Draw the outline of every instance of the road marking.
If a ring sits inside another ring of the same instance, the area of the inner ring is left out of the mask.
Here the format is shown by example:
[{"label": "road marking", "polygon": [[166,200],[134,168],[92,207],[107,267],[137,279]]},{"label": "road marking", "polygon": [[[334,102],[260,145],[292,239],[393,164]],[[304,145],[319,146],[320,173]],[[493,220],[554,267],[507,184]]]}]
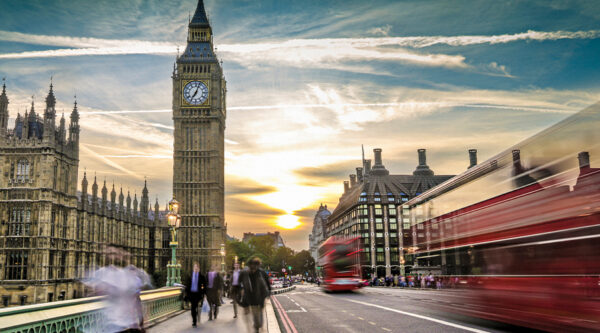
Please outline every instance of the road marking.
[{"label": "road marking", "polygon": [[[472,332],[481,333],[490,333],[487,331],[481,330],[449,322],[442,320],[429,317],[413,313],[403,311],[387,307],[365,302],[348,299],[344,299],[347,301],[368,306],[374,307],[398,313],[405,315],[438,323],[444,325],[461,329]],[[359,316],[358,318],[362,320]]]},{"label": "road marking", "polygon": [[365,319],[361,317],[357,317],[358,319],[363,320]]},{"label": "road marking", "polygon": [[376,323],[374,322],[369,321],[369,324],[376,326]]},{"label": "road marking", "polygon": [[387,328],[381,328],[386,331],[391,332],[391,330]]},{"label": "road marking", "polygon": [[298,333],[297,330],[294,325],[276,297],[271,297],[274,302],[275,303],[285,328],[288,333]]}]

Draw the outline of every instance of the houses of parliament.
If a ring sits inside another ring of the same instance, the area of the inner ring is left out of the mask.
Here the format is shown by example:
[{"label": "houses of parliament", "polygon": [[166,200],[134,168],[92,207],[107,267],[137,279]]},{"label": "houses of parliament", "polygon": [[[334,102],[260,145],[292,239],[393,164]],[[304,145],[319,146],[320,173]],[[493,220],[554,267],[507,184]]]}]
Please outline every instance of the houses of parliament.
[{"label": "houses of parliament", "polygon": [[[51,81],[43,110],[37,111],[34,101],[22,117],[19,113],[9,129],[9,101],[5,82],[0,97],[0,288],[1,306],[33,304],[82,297],[88,292],[79,281],[96,268],[111,264],[103,253],[106,246],[118,247],[131,254],[130,263],[152,274],[165,271],[170,257],[170,235],[165,216],[157,202],[151,206],[146,182],[139,198],[103,182],[99,184],[96,178],[89,180],[85,172],[78,192],[80,128],[76,100],[68,124],[64,116],[57,120],[56,99]],[[173,118],[174,124],[173,195],[181,204],[182,217],[177,255],[184,271],[190,271],[193,262],[198,261],[204,271],[221,266],[226,232],[224,220],[224,138],[226,107],[225,103],[226,87],[221,64],[214,51],[212,32],[203,2],[199,0],[195,13],[188,23],[188,35],[186,50],[177,57],[173,70]]]},{"label": "houses of parliament", "polygon": [[33,304],[80,297],[85,295],[85,287],[77,281],[96,268],[110,264],[103,254],[104,246],[113,246],[131,253],[131,264],[143,268],[151,274],[166,266],[169,254],[168,245],[169,237],[167,225],[157,203],[151,208],[148,189],[145,183],[139,202],[136,194],[132,200],[129,192],[125,195],[120,188],[118,195],[114,185],[110,187],[105,182],[99,185],[95,176],[90,186],[85,172],[78,192],[79,145],[80,137],[79,113],[75,101],[68,126],[63,115],[58,121],[55,108],[56,100],[51,83],[43,111],[38,113],[33,102],[23,116],[17,115],[13,129],[8,128],[8,100],[6,85],[3,84],[0,99],[0,293],[3,306]]}]

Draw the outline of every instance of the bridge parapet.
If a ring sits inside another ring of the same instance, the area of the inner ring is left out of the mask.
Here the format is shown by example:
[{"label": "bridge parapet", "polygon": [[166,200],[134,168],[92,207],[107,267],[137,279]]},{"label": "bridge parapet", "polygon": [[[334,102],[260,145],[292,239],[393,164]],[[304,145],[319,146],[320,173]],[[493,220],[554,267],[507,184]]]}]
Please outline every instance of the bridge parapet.
[{"label": "bridge parapet", "polygon": [[[0,310],[0,332],[13,333],[35,333],[92,332],[99,332],[97,328],[103,319],[101,312],[106,305],[105,296],[98,296],[71,300],[8,308]],[[172,287],[143,291],[140,296],[145,314],[145,323],[150,323],[175,313],[183,309],[183,303],[182,292],[180,288]]]}]

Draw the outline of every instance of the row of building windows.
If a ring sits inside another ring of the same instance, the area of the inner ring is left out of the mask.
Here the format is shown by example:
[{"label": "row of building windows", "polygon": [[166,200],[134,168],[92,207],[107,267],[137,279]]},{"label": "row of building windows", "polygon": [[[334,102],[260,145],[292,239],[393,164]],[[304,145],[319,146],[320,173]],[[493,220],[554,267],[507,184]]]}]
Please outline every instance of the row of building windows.
[{"label": "row of building windows", "polygon": [[14,182],[23,182],[28,181],[33,178],[33,161],[31,164],[27,159],[23,159],[16,162],[11,164],[10,179]]},{"label": "row of building windows", "polygon": [[[183,69],[183,73],[211,73],[211,69],[210,65],[185,65],[187,66],[183,66],[182,71]],[[200,53],[200,57],[203,57],[202,53],[201,55]],[[190,51],[191,53],[191,48]]]}]

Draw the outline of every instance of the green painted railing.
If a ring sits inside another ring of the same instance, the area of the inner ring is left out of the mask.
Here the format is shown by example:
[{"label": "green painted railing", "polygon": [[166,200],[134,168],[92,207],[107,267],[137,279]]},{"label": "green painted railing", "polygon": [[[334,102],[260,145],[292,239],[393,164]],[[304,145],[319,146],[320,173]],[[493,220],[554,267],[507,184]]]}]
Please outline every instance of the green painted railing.
[{"label": "green painted railing", "polygon": [[[98,332],[102,318],[101,312],[105,304],[103,296],[39,304],[0,309],[0,333],[29,333]],[[141,298],[145,314],[145,322],[150,323],[183,309],[183,303],[182,292],[180,288],[161,288],[142,292]]]}]

